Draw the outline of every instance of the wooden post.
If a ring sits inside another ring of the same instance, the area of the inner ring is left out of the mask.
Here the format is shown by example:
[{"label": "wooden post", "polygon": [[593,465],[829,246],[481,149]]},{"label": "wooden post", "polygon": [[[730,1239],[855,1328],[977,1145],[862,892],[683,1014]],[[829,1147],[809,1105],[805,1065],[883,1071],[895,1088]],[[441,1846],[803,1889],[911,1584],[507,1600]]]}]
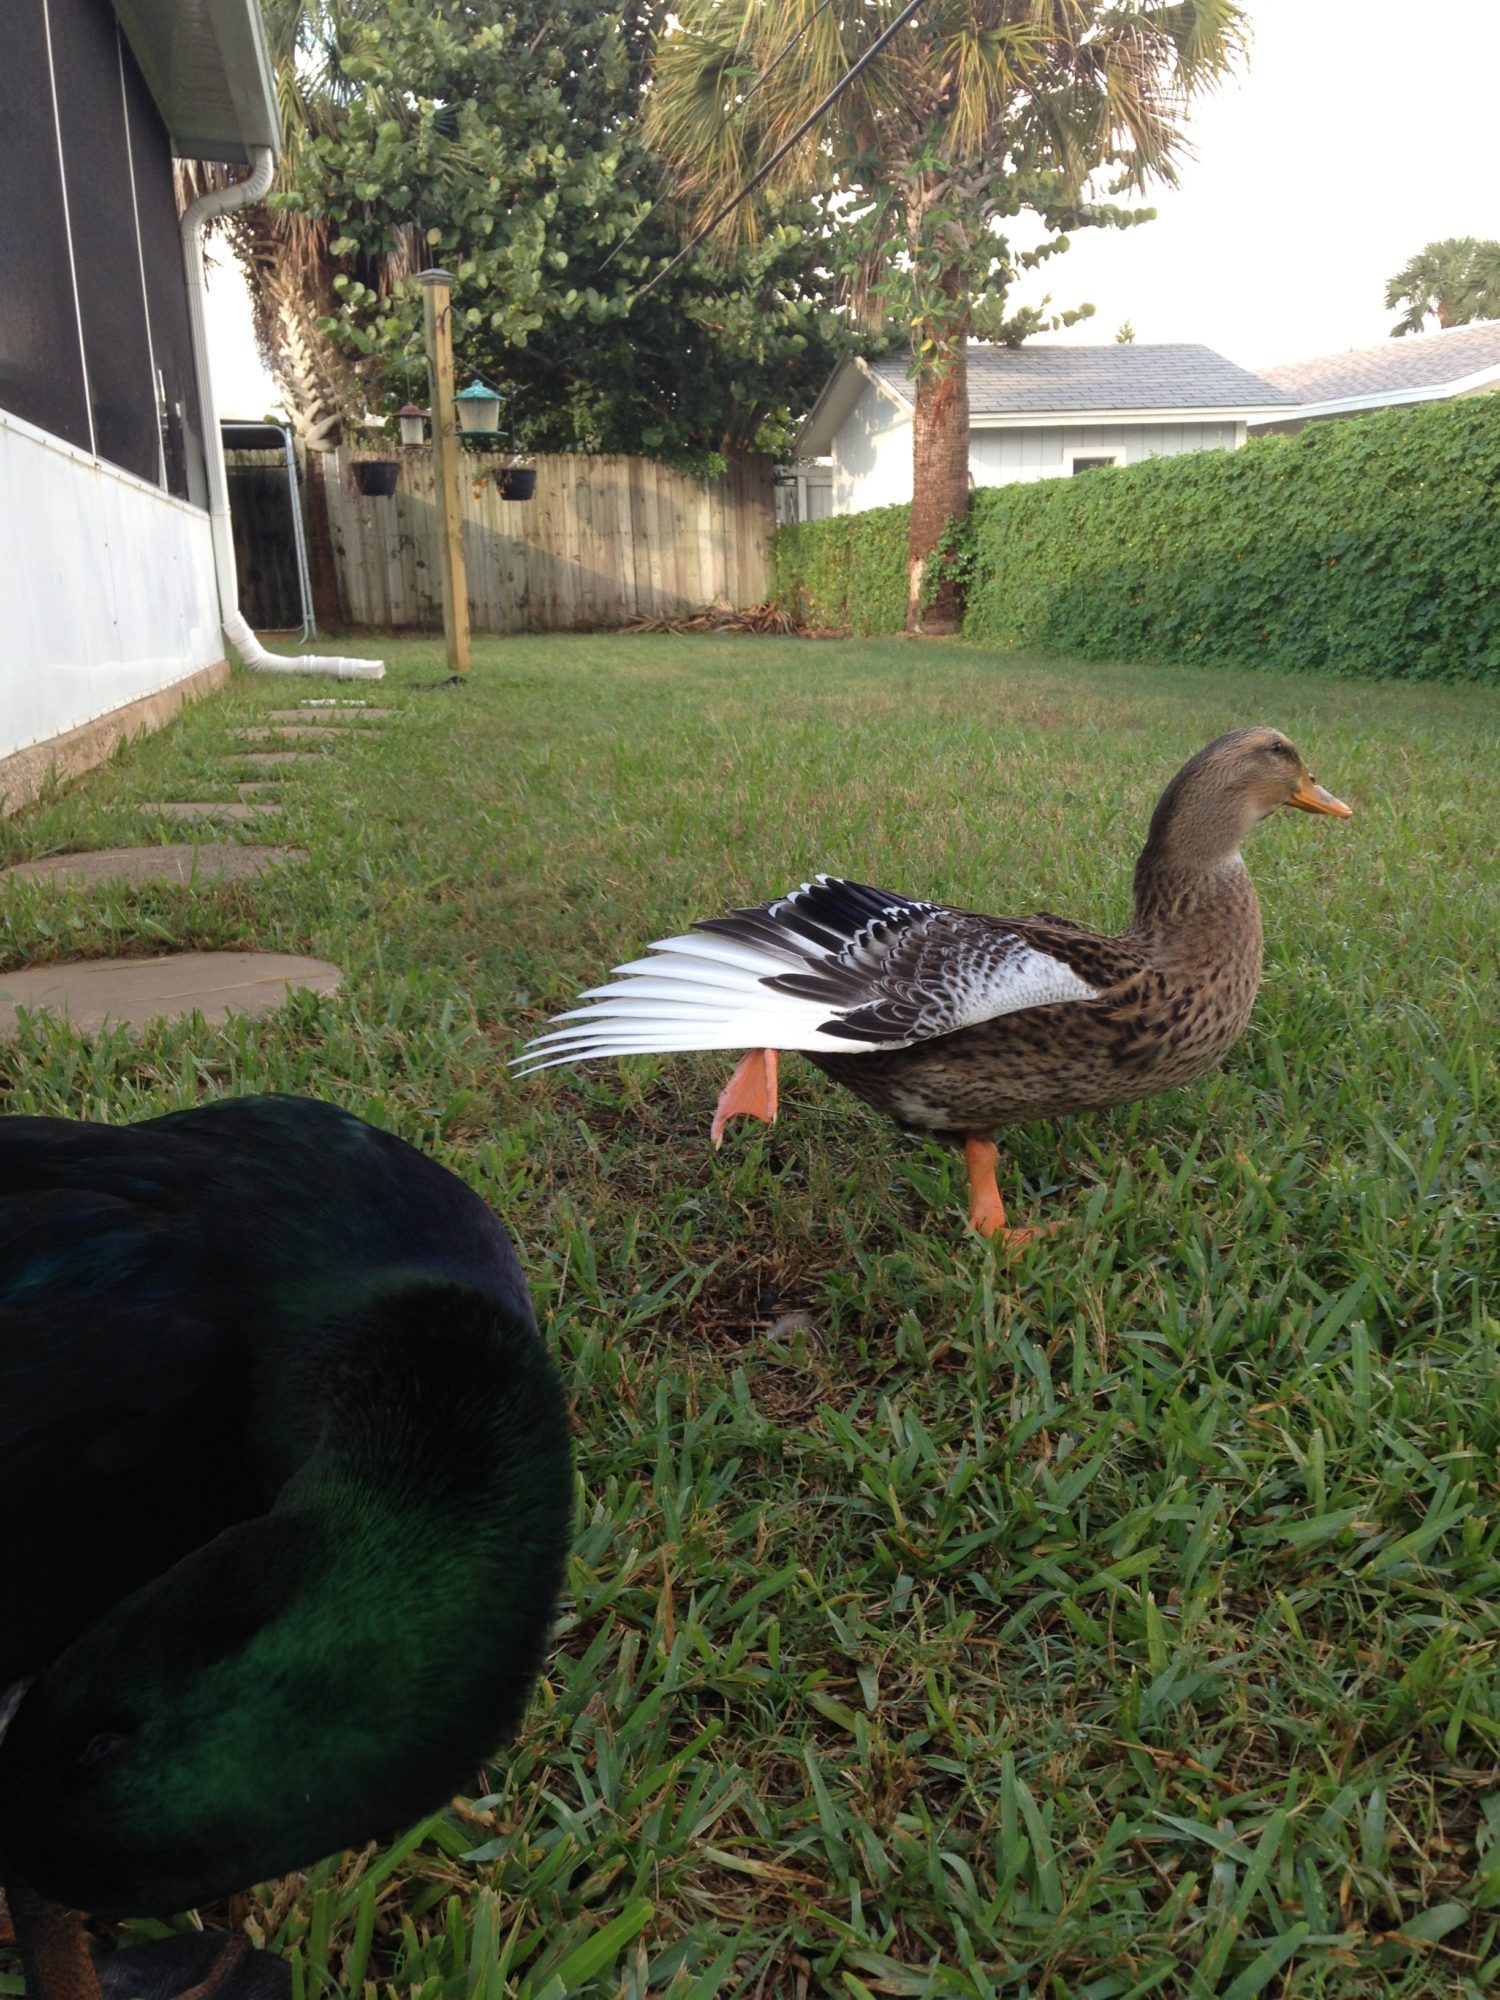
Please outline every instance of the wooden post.
[{"label": "wooden post", "polygon": [[431,418],[435,476],[440,518],[440,569],[447,662],[453,675],[465,674],[471,665],[467,579],[464,555],[461,455],[454,404],[454,375],[451,322],[451,273],[431,268],[417,275],[424,288],[424,331],[431,386]]}]

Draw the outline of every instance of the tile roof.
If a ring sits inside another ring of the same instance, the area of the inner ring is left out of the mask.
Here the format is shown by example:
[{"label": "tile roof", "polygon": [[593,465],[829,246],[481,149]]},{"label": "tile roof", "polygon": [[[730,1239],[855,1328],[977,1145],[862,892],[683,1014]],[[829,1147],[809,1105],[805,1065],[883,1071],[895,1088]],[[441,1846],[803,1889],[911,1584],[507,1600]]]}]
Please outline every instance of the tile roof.
[{"label": "tile roof", "polygon": [[[967,353],[971,417],[1147,410],[1173,411],[1214,408],[1275,408],[1299,400],[1205,346],[1193,344],[1120,344],[1073,346],[1028,343],[1017,349],[971,344]],[[908,402],[913,399],[906,355],[896,354],[870,364],[873,370]]]},{"label": "tile roof", "polygon": [[1443,389],[1455,382],[1489,368],[1500,368],[1500,322],[1485,322],[1426,335],[1388,339],[1379,345],[1272,367],[1261,371],[1265,379],[1290,395],[1301,405],[1366,396]]}]

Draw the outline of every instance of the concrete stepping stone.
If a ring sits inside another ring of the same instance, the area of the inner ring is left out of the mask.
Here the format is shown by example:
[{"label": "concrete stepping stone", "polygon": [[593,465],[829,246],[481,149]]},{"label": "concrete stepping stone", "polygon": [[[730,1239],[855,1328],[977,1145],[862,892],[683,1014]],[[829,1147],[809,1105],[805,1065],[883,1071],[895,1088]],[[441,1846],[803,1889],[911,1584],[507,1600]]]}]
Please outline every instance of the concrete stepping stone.
[{"label": "concrete stepping stone", "polygon": [[266,711],[265,716],[266,721],[353,727],[368,721],[385,720],[401,712],[391,708],[368,707],[328,709],[313,707],[301,707],[295,709]]},{"label": "concrete stepping stone", "polygon": [[259,797],[268,792],[280,793],[283,788],[281,781],[270,779],[236,782],[235,789],[242,799],[251,799]]},{"label": "concrete stepping stone", "polygon": [[213,1021],[240,1015],[261,1016],[282,1006],[291,991],[334,993],[341,979],[338,967],[324,960],[279,953],[224,952],[178,954],[152,959],[97,960],[41,967],[0,975],[0,1037],[17,1032],[18,1010],[43,1011],[65,1018],[78,1032],[95,1033],[108,1026],[141,1027],[152,1021],[179,1019],[198,1011]]},{"label": "concrete stepping stone", "polygon": [[186,844],[126,848],[69,854],[18,864],[0,873],[0,880],[54,882],[71,887],[85,887],[104,882],[139,884],[151,881],[212,883],[253,879],[279,863],[307,859],[306,850],[292,847],[225,843],[200,845]]},{"label": "concrete stepping stone", "polygon": [[235,751],[230,754],[235,765],[253,769],[270,770],[300,764],[321,764],[325,761],[319,752],[301,752],[288,750],[257,753]]},{"label": "concrete stepping stone", "polygon": [[140,803],[135,810],[171,820],[199,820],[214,819],[239,822],[280,814],[284,809],[279,802],[267,801],[252,802],[194,801],[157,802]]},{"label": "concrete stepping stone", "polygon": [[[326,744],[336,740],[341,732],[316,723],[305,723],[300,726],[279,726],[272,728],[237,728],[230,731],[231,737],[248,742],[265,743],[276,741],[323,740]],[[345,735],[355,733],[344,731]]]}]

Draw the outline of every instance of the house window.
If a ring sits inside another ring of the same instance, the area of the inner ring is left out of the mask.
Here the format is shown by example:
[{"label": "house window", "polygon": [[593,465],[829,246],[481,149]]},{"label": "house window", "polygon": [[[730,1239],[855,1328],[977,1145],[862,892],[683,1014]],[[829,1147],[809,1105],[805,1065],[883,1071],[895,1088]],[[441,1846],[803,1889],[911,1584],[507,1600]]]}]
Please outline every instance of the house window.
[{"label": "house window", "polygon": [[1075,475],[1103,467],[1113,466],[1123,462],[1123,454],[1119,452],[1089,453],[1069,453],[1069,474]]}]

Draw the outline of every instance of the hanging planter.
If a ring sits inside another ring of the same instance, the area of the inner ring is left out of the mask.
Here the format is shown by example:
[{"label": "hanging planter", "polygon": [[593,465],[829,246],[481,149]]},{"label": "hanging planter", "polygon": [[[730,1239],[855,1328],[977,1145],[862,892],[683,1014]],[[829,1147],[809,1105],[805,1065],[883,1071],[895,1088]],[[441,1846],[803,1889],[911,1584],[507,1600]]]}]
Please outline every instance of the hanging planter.
[{"label": "hanging planter", "polygon": [[352,462],[351,471],[354,484],[359,493],[367,497],[389,497],[395,493],[400,469],[399,461],[392,459],[360,459]]},{"label": "hanging planter", "polygon": [[499,497],[503,500],[526,501],[534,497],[538,472],[534,466],[509,465],[497,468],[493,475]]}]

